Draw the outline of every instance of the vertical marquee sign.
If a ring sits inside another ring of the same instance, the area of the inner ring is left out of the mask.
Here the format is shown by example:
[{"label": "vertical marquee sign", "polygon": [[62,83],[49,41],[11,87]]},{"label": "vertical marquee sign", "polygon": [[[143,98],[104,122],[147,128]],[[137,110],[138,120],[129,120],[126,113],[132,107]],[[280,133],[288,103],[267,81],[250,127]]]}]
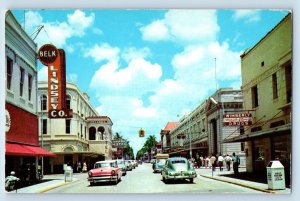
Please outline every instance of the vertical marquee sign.
[{"label": "vertical marquee sign", "polygon": [[44,65],[48,66],[48,102],[49,118],[72,118],[72,110],[66,108],[66,71],[65,52],[61,49],[57,49],[54,45],[48,44],[44,44],[38,51],[38,58]]}]

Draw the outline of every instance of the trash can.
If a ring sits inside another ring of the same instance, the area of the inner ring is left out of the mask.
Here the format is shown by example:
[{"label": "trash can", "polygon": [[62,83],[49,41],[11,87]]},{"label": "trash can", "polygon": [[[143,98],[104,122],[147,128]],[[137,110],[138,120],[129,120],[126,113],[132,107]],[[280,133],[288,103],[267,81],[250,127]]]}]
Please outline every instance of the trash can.
[{"label": "trash can", "polygon": [[284,166],[280,163],[281,162],[276,160],[274,161],[270,161],[267,167],[267,174],[268,188],[274,190],[286,189],[285,183],[285,179]]},{"label": "trash can", "polygon": [[64,171],[65,181],[66,182],[71,182],[73,177],[73,169],[69,166],[67,166]]}]

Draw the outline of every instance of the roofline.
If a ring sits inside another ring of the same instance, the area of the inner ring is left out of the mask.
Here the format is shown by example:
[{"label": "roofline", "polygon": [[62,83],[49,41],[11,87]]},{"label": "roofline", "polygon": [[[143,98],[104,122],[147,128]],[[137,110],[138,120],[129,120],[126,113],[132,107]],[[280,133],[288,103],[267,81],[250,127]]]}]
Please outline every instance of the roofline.
[{"label": "roofline", "polygon": [[264,36],[251,48],[247,48],[240,56],[241,60],[242,59],[247,55],[254,49],[268,36],[273,32],[274,32],[274,30],[278,28],[282,23],[283,22],[288,19],[291,15],[291,11],[289,11],[289,13],[278,23]]}]

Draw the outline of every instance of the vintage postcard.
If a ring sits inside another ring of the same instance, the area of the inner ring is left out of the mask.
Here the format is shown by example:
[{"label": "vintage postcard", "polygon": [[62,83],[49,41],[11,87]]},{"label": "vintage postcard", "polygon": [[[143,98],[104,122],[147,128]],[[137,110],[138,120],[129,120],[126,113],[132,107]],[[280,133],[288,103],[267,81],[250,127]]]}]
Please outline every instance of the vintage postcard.
[{"label": "vintage postcard", "polygon": [[5,106],[5,189],[7,193],[150,193],[215,194],[229,193],[242,194],[291,194],[292,82],[292,26],[293,14],[291,10],[227,9],[163,9],[159,10],[143,9],[132,10],[122,9],[106,9],[26,10],[15,9],[5,12],[5,59]]}]

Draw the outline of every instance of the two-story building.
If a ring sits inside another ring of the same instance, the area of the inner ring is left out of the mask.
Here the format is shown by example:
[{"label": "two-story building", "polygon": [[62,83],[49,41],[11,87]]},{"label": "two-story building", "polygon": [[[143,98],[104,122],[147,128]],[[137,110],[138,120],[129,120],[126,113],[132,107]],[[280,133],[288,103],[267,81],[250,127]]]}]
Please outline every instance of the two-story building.
[{"label": "two-story building", "polygon": [[236,142],[245,142],[246,166],[248,172],[252,172],[266,174],[266,167],[271,160],[279,160],[285,166],[286,184],[290,184],[291,143],[291,132],[292,82],[292,17],[290,13],[279,23],[271,30],[255,45],[251,49],[247,49],[241,56],[242,80],[242,90],[244,98],[244,110],[252,110],[253,120],[253,124],[244,128],[244,134],[224,141],[229,143]]},{"label": "two-story building", "polygon": [[89,97],[86,93],[82,93],[74,83],[67,83],[66,90],[66,107],[73,110],[73,117],[68,119],[54,119],[48,118],[48,107],[47,103],[48,99],[48,82],[38,82],[38,95],[39,99],[38,110],[40,126],[39,129],[39,140],[41,145],[46,149],[56,154],[58,157],[47,159],[44,162],[47,172],[53,172],[57,173],[63,171],[63,165],[73,166],[75,171],[78,163],[86,162],[88,166],[92,166],[96,160],[112,159],[111,145],[112,135],[112,120],[107,116],[100,116],[90,103],[89,101]]},{"label": "two-story building", "polygon": [[37,46],[31,38],[26,33],[14,16],[11,11],[7,11],[5,17],[5,54],[6,64],[5,71],[6,75],[5,106],[5,161],[5,176],[9,175],[11,171],[15,172],[16,176],[20,178],[22,182],[31,182],[38,178],[38,171],[41,167],[41,157],[47,157],[55,155],[43,149],[39,146],[38,133],[37,100],[37,70],[36,63],[37,59],[36,54]]}]

